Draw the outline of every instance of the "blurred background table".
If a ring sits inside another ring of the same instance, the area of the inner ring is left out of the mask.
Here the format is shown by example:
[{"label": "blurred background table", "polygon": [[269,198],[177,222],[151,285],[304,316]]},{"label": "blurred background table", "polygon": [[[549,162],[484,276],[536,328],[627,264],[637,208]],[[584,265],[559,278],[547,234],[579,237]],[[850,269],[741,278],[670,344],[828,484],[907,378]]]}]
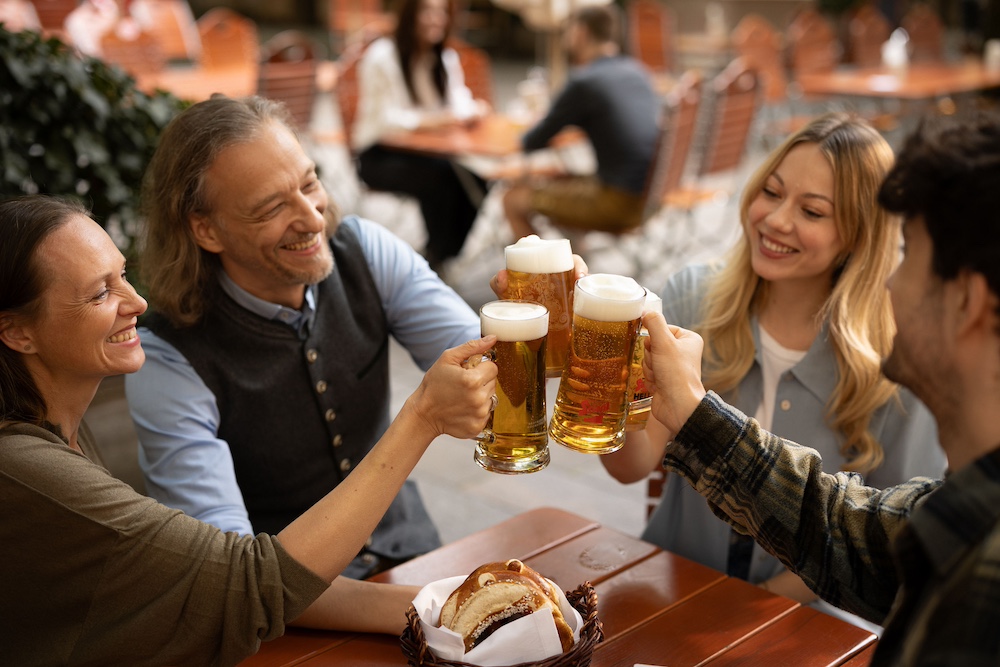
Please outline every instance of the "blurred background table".
[{"label": "blurred background table", "polygon": [[930,62],[926,63],[913,63],[901,72],[894,72],[881,66],[849,68],[840,68],[827,72],[818,72],[797,75],[796,80],[804,94],[811,95],[836,95],[883,98],[906,100],[922,100],[967,93],[973,93],[1000,87],[1000,71],[988,70],[979,59],[970,59],[959,63]]},{"label": "blurred background table", "polygon": [[[645,663],[659,665],[867,665],[877,638],[871,633],[739,580],[674,555],[573,513],[551,508],[541,508],[526,512],[373,577],[376,581],[415,585],[467,573],[486,562],[519,558],[566,590],[590,580],[597,592],[599,616],[604,625],[605,639],[594,652],[592,667]],[[263,645],[259,653],[241,664],[245,667],[352,665],[405,665],[406,661],[396,637],[291,629],[285,636]]]}]

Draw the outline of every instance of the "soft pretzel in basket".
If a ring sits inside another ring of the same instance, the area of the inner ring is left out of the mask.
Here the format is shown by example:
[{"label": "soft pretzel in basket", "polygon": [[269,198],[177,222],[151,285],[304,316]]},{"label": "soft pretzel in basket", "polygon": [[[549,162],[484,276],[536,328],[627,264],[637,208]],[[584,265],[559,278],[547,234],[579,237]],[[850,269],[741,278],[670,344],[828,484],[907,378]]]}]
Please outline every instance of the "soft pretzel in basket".
[{"label": "soft pretzel in basket", "polygon": [[557,592],[551,582],[518,560],[512,559],[507,561],[488,563],[477,568],[466,579],[447,599],[441,611],[441,625],[463,636],[467,652],[505,624],[544,608],[550,607],[564,653],[573,646],[572,630],[566,622],[559,607]]}]

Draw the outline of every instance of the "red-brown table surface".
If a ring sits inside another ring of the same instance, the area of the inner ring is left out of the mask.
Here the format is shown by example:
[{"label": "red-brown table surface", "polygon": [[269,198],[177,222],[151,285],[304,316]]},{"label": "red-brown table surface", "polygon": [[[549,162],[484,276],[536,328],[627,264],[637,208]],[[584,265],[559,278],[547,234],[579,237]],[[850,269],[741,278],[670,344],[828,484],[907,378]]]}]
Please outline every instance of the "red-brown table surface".
[{"label": "red-brown table surface", "polygon": [[838,95],[910,100],[930,99],[943,96],[974,92],[1000,87],[1000,71],[990,71],[978,60],[969,60],[959,63],[913,63],[903,72],[898,74],[881,67],[853,68],[838,69],[828,73],[815,73],[798,76],[796,80],[803,93],[811,95]]},{"label": "red-brown table surface", "polygon": [[491,114],[469,125],[396,132],[384,136],[379,140],[381,144],[397,149],[438,156],[453,157],[472,155],[500,158],[518,154],[521,150],[520,139],[526,128],[508,116],[500,114]]},{"label": "red-brown table surface", "polygon": [[[569,512],[549,507],[527,512],[438,549],[374,577],[375,581],[419,585],[442,578],[466,574],[484,562],[518,557],[568,591],[589,580],[598,592],[598,614],[604,625],[605,639],[594,652],[592,667],[631,666],[637,663],[660,665],[849,665],[856,667],[867,664],[876,639],[871,633],[680,557]],[[406,665],[406,661],[396,637],[291,629],[285,636],[263,645],[259,653],[241,664],[245,667],[352,665]]]},{"label": "red-brown table surface", "polygon": [[143,73],[137,77],[137,86],[142,90],[149,92],[159,89],[168,91],[180,98],[194,102],[205,100],[215,93],[221,93],[231,97],[240,97],[254,94],[257,89],[257,70],[247,67],[214,68],[194,67],[171,67],[155,72]]}]

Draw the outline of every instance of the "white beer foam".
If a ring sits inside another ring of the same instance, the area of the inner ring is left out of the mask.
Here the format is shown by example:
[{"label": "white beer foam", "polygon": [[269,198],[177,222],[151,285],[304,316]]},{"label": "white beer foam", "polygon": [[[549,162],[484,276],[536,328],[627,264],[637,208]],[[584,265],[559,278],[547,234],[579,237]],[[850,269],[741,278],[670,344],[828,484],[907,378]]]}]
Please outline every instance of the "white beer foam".
[{"label": "white beer foam", "polygon": [[609,274],[592,274],[579,279],[576,284],[574,295],[574,313],[591,320],[609,322],[623,322],[639,318],[643,312],[644,298],[644,289],[631,277]]},{"label": "white beer foam", "polygon": [[495,334],[499,341],[515,342],[536,340],[546,335],[548,330],[548,311],[545,306],[525,301],[502,300],[486,303],[481,309],[481,326],[483,335]]},{"label": "white beer foam", "polygon": [[530,235],[521,238],[515,244],[506,246],[505,251],[506,269],[515,271],[535,274],[560,273],[574,268],[571,246],[569,239],[542,239],[535,235]]}]

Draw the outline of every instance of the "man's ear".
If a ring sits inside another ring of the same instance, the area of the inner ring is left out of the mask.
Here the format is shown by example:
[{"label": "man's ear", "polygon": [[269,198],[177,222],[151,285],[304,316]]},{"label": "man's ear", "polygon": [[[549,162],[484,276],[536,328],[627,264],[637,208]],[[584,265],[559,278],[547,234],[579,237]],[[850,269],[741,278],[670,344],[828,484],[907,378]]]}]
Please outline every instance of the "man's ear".
[{"label": "man's ear", "polygon": [[189,219],[189,224],[194,238],[199,247],[209,252],[217,254],[221,253],[224,247],[219,239],[216,227],[215,227],[207,216],[192,214]]},{"label": "man's ear", "polygon": [[945,315],[952,317],[956,335],[962,337],[972,334],[994,334],[997,329],[997,309],[1000,299],[992,292],[984,275],[980,273],[967,270],[963,270],[951,283],[954,291],[951,312]]},{"label": "man's ear", "polygon": [[17,323],[13,316],[6,314],[0,314],[0,341],[12,350],[21,353],[34,353],[35,348],[29,329]]}]

